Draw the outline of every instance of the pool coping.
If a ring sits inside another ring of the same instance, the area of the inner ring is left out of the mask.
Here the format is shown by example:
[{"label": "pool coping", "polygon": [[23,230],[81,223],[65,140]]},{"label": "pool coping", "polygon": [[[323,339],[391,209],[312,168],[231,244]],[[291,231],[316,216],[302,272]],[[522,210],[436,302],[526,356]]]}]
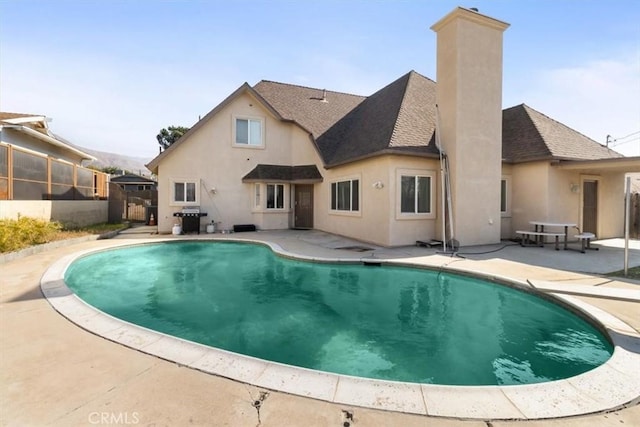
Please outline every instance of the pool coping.
[{"label": "pool coping", "polygon": [[[335,403],[398,412],[450,418],[485,420],[522,420],[566,417],[609,411],[626,406],[640,398],[640,334],[627,324],[614,316],[573,297],[552,293],[554,297],[600,323],[606,330],[614,346],[613,355],[606,363],[592,370],[568,379],[528,385],[490,386],[450,386],[410,383],[368,379],[306,369],[263,360],[191,342],[142,327],[115,318],[87,304],[73,293],[64,282],[64,274],[69,265],[78,258],[93,253],[122,247],[194,239],[170,238],[140,240],[136,243],[126,242],[106,248],[98,248],[76,252],[60,259],[50,266],[41,278],[40,286],[44,295],[53,308],[75,324],[99,336],[128,347],[193,369],[268,389]],[[372,262],[371,258],[365,257],[351,259],[314,257],[295,254],[272,242],[255,239],[224,238],[215,240],[263,244],[279,255],[308,261],[350,263]],[[376,263],[426,267],[412,259],[375,259]],[[503,276],[480,274],[482,277],[526,286],[526,283]],[[447,271],[470,274],[473,270],[448,266]]]}]

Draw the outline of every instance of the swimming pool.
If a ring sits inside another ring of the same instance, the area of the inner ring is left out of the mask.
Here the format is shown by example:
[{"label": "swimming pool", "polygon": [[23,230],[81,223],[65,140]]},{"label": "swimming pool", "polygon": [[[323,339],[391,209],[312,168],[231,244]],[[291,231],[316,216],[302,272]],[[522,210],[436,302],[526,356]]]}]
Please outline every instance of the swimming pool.
[{"label": "swimming pool", "polygon": [[248,243],[186,241],[144,245],[100,252],[78,259],[67,268],[65,278],[67,285],[86,302],[111,315],[144,327],[211,346],[263,359],[311,369],[361,377],[409,382],[454,385],[493,385],[530,384],[575,376],[604,363],[612,354],[612,346],[597,328],[559,305],[526,292],[469,277],[423,269],[389,266],[313,263],[278,257],[267,247]]}]

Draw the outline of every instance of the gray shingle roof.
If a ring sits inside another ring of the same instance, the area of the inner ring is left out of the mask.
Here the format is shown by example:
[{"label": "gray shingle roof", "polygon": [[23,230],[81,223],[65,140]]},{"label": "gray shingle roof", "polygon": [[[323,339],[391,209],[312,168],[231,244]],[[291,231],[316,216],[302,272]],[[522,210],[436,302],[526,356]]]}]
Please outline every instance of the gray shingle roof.
[{"label": "gray shingle roof", "polygon": [[[436,83],[412,70],[372,95],[367,97],[264,80],[252,87],[245,83],[201,120],[182,138],[150,162],[148,167],[153,171],[162,159],[176,148],[205,122],[241,93],[250,92],[279,119],[294,122],[310,132],[326,167],[339,165],[382,154],[401,154],[423,156],[438,156],[438,151],[435,145],[435,123]],[[624,157],[576,131],[523,104],[503,110],[503,158],[506,162],[515,163],[537,160],[557,159],[564,160],[594,160]]]},{"label": "gray shingle roof", "polygon": [[141,183],[156,184],[156,181],[134,174],[126,174],[109,178],[111,182],[122,183],[137,183],[137,184]]},{"label": "gray shingle roof", "polygon": [[[435,144],[435,123],[436,83],[418,73],[411,71],[369,97],[363,97],[324,90],[326,102],[322,102],[323,90],[266,81],[262,81],[253,88],[284,118],[295,121],[313,134],[325,164],[329,167],[384,153],[420,155],[437,155]],[[545,159],[562,159],[589,160],[622,157],[620,154],[603,146],[574,130],[523,104],[503,110],[503,159],[513,163]]]},{"label": "gray shingle roof", "polygon": [[317,143],[327,167],[382,153],[423,154],[436,154],[434,133],[435,127],[435,83],[413,70],[369,97],[340,120],[318,139]]},{"label": "gray shingle roof", "polygon": [[294,121],[310,132],[316,139],[339,120],[363,101],[367,97],[331,91],[275,82],[262,80],[252,88],[285,119]]},{"label": "gray shingle roof", "polygon": [[290,166],[282,165],[276,165],[258,164],[253,170],[243,177],[242,181],[263,181],[270,180],[275,181],[298,182],[319,182],[323,180],[322,176],[315,165]]},{"label": "gray shingle roof", "polygon": [[602,145],[580,133],[524,104],[522,104],[503,110],[503,159],[508,162],[517,163],[535,160],[552,159],[590,160],[625,157],[624,156]]}]

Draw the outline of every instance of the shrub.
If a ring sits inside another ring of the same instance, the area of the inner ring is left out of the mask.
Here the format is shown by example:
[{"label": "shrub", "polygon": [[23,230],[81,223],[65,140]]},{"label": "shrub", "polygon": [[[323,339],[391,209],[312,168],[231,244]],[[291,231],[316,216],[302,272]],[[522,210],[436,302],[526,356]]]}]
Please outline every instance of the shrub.
[{"label": "shrub", "polygon": [[60,223],[26,217],[22,217],[17,220],[10,220],[8,219],[0,220],[0,253],[16,251],[30,246],[49,242],[53,240],[62,227]]}]

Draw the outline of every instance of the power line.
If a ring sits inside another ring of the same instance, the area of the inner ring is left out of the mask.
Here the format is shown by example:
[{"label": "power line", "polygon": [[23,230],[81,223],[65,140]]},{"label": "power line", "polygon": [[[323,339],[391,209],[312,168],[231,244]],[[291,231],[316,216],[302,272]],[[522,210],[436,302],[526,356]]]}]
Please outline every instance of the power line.
[{"label": "power line", "polygon": [[640,131],[636,131],[623,137],[615,138],[614,138],[610,135],[606,135],[606,146],[614,146],[618,145],[625,144],[628,142],[632,142],[639,138],[640,138],[640,136],[632,139],[628,141],[621,141],[633,136],[640,134]]},{"label": "power line", "polygon": [[[613,147],[617,146],[622,145],[633,142],[640,141],[640,136],[637,137],[626,141],[623,141],[612,144],[610,145]],[[614,142],[616,141],[620,141],[618,140],[614,140]]]},{"label": "power line", "polygon": [[640,131],[635,131],[637,132],[634,132],[630,134],[623,137],[615,138],[614,141],[628,138],[628,137],[638,134],[640,134]]}]

